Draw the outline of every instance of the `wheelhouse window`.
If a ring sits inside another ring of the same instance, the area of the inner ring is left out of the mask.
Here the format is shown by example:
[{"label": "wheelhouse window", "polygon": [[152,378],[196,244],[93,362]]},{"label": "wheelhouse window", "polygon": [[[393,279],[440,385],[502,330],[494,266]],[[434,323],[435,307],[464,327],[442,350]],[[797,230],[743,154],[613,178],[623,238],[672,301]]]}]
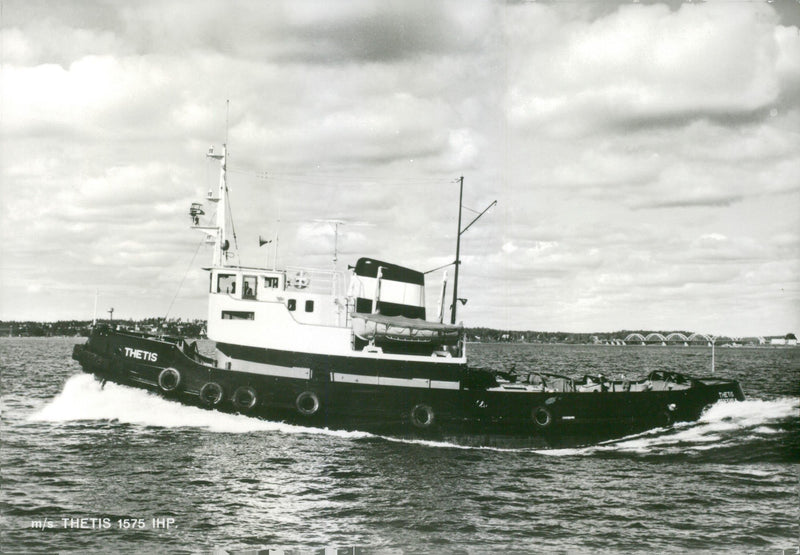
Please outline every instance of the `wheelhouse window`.
[{"label": "wheelhouse window", "polygon": [[314,308],[314,301],[312,300],[307,300],[305,303],[305,312],[313,312]]},{"label": "wheelhouse window", "polygon": [[254,312],[242,311],[222,311],[221,316],[222,320],[254,320]]},{"label": "wheelhouse window", "polygon": [[218,274],[217,281],[217,293],[235,293],[236,283],[236,274]]},{"label": "wheelhouse window", "polygon": [[249,276],[245,275],[243,278],[243,284],[242,295],[244,299],[255,299],[257,296],[257,276]]},{"label": "wheelhouse window", "polygon": [[296,309],[296,300],[294,299],[288,299],[287,302],[287,309],[290,311],[295,311]]}]

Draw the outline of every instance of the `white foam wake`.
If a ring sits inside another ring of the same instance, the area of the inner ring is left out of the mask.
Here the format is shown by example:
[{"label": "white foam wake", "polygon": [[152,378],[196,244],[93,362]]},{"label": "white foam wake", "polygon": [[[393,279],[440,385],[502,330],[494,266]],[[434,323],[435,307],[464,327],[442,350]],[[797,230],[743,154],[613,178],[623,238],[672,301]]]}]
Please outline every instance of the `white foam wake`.
[{"label": "white foam wake", "polygon": [[543,451],[541,453],[557,456],[584,455],[605,451],[628,452],[643,454],[656,452],[669,453],[710,450],[720,445],[778,433],[775,424],[800,415],[800,400],[793,398],[782,398],[769,401],[752,399],[741,402],[718,403],[709,408],[697,422],[681,422],[670,428],[659,428],[631,436],[584,448]]},{"label": "white foam wake", "polygon": [[310,428],[263,420],[242,415],[222,413],[184,405],[163,398],[143,390],[122,386],[109,382],[104,387],[89,374],[79,374],[69,378],[59,394],[39,411],[31,416],[29,420],[42,422],[109,421],[145,426],[168,428],[200,428],[211,432],[228,433],[272,432],[291,434],[303,433],[332,435],[347,438],[371,437],[366,433]]}]

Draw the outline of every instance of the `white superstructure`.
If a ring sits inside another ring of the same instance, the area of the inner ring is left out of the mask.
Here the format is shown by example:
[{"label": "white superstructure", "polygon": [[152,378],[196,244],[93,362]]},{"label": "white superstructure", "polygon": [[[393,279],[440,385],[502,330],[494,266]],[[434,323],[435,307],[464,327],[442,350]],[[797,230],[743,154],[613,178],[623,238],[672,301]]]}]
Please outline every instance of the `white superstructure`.
[{"label": "white superstructure", "polygon": [[[199,216],[204,215],[201,204],[195,203],[190,210],[193,227],[206,233],[213,244],[212,266],[206,269],[210,272],[207,335],[218,343],[276,351],[322,355],[399,359],[447,359],[449,363],[466,361],[462,342],[437,343],[436,337],[445,337],[441,332],[446,327],[452,339],[454,328],[439,324],[441,330],[431,332],[430,323],[424,321],[425,309],[424,278],[421,273],[371,259],[361,259],[352,270],[345,272],[294,267],[271,269],[228,265],[230,246],[227,234],[227,147],[223,146],[223,154],[215,154],[211,148],[206,156],[220,161],[220,176],[217,191],[209,191],[207,200],[217,204],[214,225],[201,225]],[[373,332],[368,339],[358,333],[363,326],[354,331],[353,322],[371,314],[381,315],[383,320],[397,318],[396,325],[383,327],[395,331],[391,338],[397,342],[391,347],[381,343],[382,336]],[[425,327],[426,335],[413,334],[416,322]],[[404,350],[402,329],[408,329],[409,347]],[[426,340],[431,348],[420,347]]]}]

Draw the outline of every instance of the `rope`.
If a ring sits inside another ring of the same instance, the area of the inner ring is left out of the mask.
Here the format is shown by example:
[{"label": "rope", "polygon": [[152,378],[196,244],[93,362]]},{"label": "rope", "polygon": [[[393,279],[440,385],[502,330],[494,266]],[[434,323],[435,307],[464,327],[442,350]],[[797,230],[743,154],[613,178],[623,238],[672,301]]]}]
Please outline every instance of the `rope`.
[{"label": "rope", "polygon": [[205,235],[201,240],[192,258],[190,263],[185,272],[182,279],[172,300],[162,321],[166,321],[175,301],[177,298],[188,274],[191,269],[194,265],[194,262],[199,251],[205,241]]}]

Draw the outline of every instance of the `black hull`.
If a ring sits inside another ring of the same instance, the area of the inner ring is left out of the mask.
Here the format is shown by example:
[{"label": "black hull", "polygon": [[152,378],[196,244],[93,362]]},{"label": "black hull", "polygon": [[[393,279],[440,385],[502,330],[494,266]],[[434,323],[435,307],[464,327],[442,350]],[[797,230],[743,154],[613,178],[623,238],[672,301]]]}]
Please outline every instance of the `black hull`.
[{"label": "black hull", "polygon": [[[564,447],[584,445],[617,438],[682,421],[697,420],[705,408],[721,400],[743,400],[744,396],[737,381],[720,379],[690,379],[691,387],[679,390],[582,392],[492,390],[475,379],[463,379],[460,389],[433,389],[332,382],[328,372],[314,371],[309,379],[280,377],[218,368],[182,341],[135,335],[101,328],[95,331],[87,344],[76,345],[73,354],[84,370],[103,380],[156,392],[185,404],[305,426],[364,431],[386,436],[479,445],[519,447]],[[408,367],[409,372],[419,373],[420,369]]]}]

